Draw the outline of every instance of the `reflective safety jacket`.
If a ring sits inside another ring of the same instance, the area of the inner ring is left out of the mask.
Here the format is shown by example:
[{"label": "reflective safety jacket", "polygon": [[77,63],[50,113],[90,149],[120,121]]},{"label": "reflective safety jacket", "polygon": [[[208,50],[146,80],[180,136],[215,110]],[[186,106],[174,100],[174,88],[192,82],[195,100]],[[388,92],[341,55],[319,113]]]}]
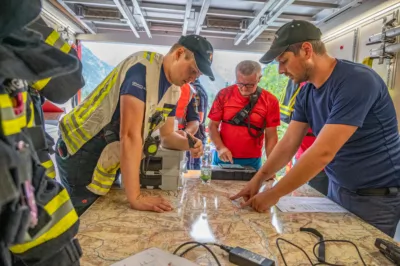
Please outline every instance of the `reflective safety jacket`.
[{"label": "reflective safety jacket", "polygon": [[[58,182],[46,176],[45,170],[39,163],[36,150],[45,140],[40,138],[41,126],[35,126],[33,109],[26,86],[23,91],[14,91],[11,95],[3,86],[0,90],[0,124],[1,154],[0,165],[4,166],[4,158],[11,158],[7,166],[14,170],[9,172],[5,171],[2,175],[2,181],[0,197],[8,203],[5,208],[10,208],[7,219],[1,221],[2,236],[6,236],[7,243],[14,245],[9,248],[14,256],[29,265],[34,262],[45,261],[65,248],[70,246],[74,250],[78,249],[72,242],[74,237],[77,233],[79,224],[77,215],[67,192]],[[71,265],[80,259],[78,254],[74,261],[68,261]],[[36,223],[30,217],[36,212]],[[21,201],[21,195],[25,195],[25,201]],[[25,81],[14,81],[23,85]],[[13,148],[4,151],[8,146]],[[12,178],[7,181],[7,177]]]},{"label": "reflective safety jacket", "polygon": [[196,90],[188,83],[181,86],[181,95],[178,101],[176,109],[176,113],[175,117],[178,122],[178,128],[183,130],[186,126],[186,117],[187,107],[189,104],[191,100],[195,95],[196,94]]},{"label": "reflective safety jacket", "polygon": [[[69,154],[71,155],[77,152],[81,147],[102,130],[110,123],[120,98],[120,88],[125,78],[126,73],[134,64],[141,63],[146,67],[146,104],[145,117],[143,129],[143,140],[145,140],[149,132],[149,123],[146,121],[157,111],[162,111],[163,115],[163,121],[157,125],[154,131],[162,126],[178,100],[180,95],[180,87],[173,85],[170,87],[158,103],[158,97],[160,73],[164,57],[160,54],[152,52],[139,52],[132,55],[120,63],[84,101],[72,111],[63,117],[59,125],[62,138],[66,145]],[[107,145],[102,152],[94,172],[91,183],[86,187],[92,192],[99,195],[103,195],[107,193],[114,182],[116,173],[120,167],[120,145],[118,140]]]},{"label": "reflective safety jacket", "polygon": [[[78,61],[78,68],[74,71],[70,73],[55,77],[51,77],[36,81],[31,83],[29,87],[31,94],[31,98],[34,106],[33,110],[36,118],[43,118],[41,119],[36,119],[36,125],[40,125],[44,127],[44,122],[42,113],[40,96],[43,96],[53,102],[58,103],[63,103],[65,102],[77,93],[77,91],[85,85],[82,74],[82,65],[80,61]],[[39,18],[27,27],[42,34],[43,39],[45,43],[61,51],[66,54],[73,56],[77,58],[77,53],[68,43],[63,40],[59,33],[46,25],[43,19]],[[50,157],[49,148],[45,148],[37,151],[38,156],[42,166],[46,168],[46,175],[51,178],[56,178],[56,173],[54,164]]]},{"label": "reflective safety jacket", "polygon": [[[64,53],[43,41],[41,34],[31,30],[26,26],[31,24],[40,14],[42,8],[40,0],[25,1],[21,0],[7,0],[2,2],[0,12],[0,194],[0,266],[16,265],[43,266],[53,265],[62,266],[79,265],[79,258],[82,254],[78,242],[74,239],[77,233],[79,224],[78,218],[67,191],[61,184],[45,175],[46,169],[40,165],[37,152],[47,146],[43,131],[43,127],[35,125],[35,115],[31,96],[28,92],[28,82],[69,74],[78,68],[78,59],[71,55]],[[62,95],[66,87],[59,84],[55,87],[57,96]],[[51,93],[47,98],[52,101]],[[61,97],[63,101],[69,100]]]}]

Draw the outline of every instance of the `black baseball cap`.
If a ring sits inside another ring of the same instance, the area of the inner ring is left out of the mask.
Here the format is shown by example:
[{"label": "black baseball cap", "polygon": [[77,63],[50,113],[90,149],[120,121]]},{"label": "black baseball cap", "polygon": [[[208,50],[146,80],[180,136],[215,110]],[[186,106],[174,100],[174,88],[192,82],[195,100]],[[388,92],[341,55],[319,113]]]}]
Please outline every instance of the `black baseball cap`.
[{"label": "black baseball cap", "polygon": [[271,63],[274,59],[284,53],[290,45],[297,43],[314,40],[321,40],[322,33],[321,33],[320,29],[313,24],[307,21],[301,20],[294,20],[287,23],[277,30],[275,34],[275,38],[270,48],[267,52],[259,61],[260,63],[267,64]]},{"label": "black baseball cap", "polygon": [[213,81],[215,80],[211,67],[212,62],[213,58],[213,48],[210,42],[205,38],[201,36],[197,35],[186,35],[188,36],[183,36],[179,39],[178,43],[180,44],[192,52],[193,52],[197,66],[202,73],[207,76]]}]

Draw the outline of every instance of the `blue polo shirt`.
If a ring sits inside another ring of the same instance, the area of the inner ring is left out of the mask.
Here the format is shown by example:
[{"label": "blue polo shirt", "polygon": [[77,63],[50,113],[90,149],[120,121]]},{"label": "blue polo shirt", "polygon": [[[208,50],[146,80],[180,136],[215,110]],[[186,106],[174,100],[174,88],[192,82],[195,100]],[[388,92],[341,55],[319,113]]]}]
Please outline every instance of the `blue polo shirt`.
[{"label": "blue polo shirt", "polygon": [[325,124],[341,124],[355,126],[359,128],[344,145],[325,169],[330,180],[345,188],[352,190],[367,188],[400,187],[400,141],[394,105],[389,95],[387,87],[379,75],[367,66],[344,60],[337,60],[337,64],[328,80],[318,90],[313,84],[306,84],[297,97],[293,116],[293,120],[309,124],[314,134],[318,135]]},{"label": "blue polo shirt", "polygon": [[[135,97],[144,102],[146,102],[146,66],[140,63],[137,63],[128,69],[124,80],[121,86],[120,91],[120,95],[130,95]],[[172,84],[167,80],[163,67],[161,67],[159,83],[158,94],[158,100],[159,102]],[[113,116],[113,121],[120,119],[120,99],[118,103]],[[174,105],[172,110],[169,115],[171,117],[175,116],[175,111],[176,105]]]}]

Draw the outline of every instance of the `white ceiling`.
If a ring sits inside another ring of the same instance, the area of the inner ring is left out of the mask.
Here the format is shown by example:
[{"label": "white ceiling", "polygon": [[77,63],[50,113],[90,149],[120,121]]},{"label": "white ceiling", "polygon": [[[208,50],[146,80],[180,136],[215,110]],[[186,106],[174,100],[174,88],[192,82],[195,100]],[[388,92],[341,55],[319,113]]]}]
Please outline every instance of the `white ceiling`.
[{"label": "white ceiling", "polygon": [[53,19],[60,20],[74,32],[78,34],[76,38],[89,41],[126,42],[142,44],[159,44],[169,45],[182,35],[196,33],[209,38],[217,49],[240,50],[265,50],[265,47],[271,43],[274,31],[284,24],[294,19],[307,20],[320,26],[346,11],[358,6],[367,0],[226,0],[123,0],[44,0],[45,15]]}]

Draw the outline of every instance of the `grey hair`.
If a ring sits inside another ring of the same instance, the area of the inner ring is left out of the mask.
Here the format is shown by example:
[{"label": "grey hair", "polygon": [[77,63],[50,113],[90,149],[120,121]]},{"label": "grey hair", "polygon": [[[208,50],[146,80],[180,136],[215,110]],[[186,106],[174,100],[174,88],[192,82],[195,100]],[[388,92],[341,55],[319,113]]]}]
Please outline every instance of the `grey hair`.
[{"label": "grey hair", "polygon": [[261,72],[261,66],[258,62],[250,60],[243,60],[245,61],[241,61],[236,67],[236,76],[239,72],[240,73],[245,76],[248,76],[257,73]]}]

